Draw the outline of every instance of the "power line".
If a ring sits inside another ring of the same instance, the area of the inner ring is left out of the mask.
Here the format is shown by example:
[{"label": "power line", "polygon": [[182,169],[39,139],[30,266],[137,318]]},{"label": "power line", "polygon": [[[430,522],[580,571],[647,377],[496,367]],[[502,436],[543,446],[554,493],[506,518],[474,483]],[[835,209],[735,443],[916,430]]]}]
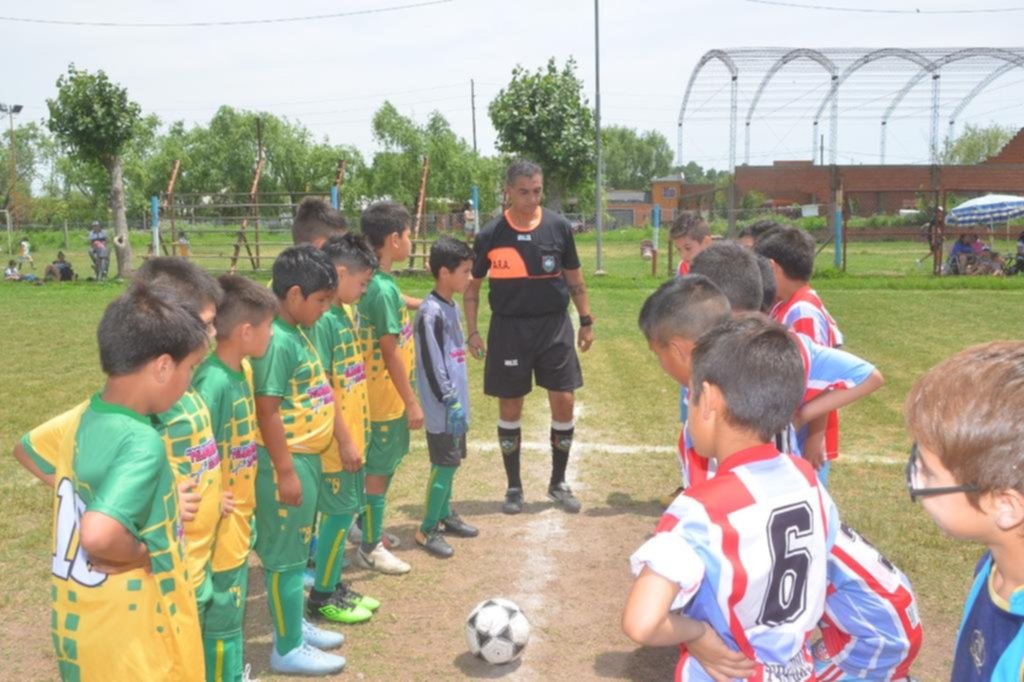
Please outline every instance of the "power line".
[{"label": "power line", "polygon": [[788,7],[792,8],[843,12],[885,14],[950,15],[977,14],[984,14],[1018,12],[1024,11],[1024,7],[992,8],[949,10],[895,9],[885,9],[806,4],[802,3],[788,2],[780,0],[745,0],[750,3]]},{"label": "power line", "polygon": [[289,17],[220,21],[186,22],[99,22],[43,19],[20,17],[0,16],[0,21],[36,24],[84,27],[141,28],[184,28],[207,27],[224,27],[303,22],[333,19],[390,12],[449,3],[454,0],[430,0],[422,2],[378,8],[326,14]]}]

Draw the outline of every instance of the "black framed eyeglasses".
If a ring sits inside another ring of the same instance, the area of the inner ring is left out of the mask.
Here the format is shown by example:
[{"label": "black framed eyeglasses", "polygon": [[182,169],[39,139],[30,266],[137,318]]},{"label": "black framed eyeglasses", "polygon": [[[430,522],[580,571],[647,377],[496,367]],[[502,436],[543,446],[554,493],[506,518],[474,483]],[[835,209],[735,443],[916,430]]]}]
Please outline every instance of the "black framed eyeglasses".
[{"label": "black framed eyeglasses", "polygon": [[905,469],[907,489],[912,503],[924,497],[963,492],[981,492],[981,488],[976,485],[965,485],[925,488],[917,487],[916,483],[920,456],[918,445],[915,441],[911,446],[909,458]]}]

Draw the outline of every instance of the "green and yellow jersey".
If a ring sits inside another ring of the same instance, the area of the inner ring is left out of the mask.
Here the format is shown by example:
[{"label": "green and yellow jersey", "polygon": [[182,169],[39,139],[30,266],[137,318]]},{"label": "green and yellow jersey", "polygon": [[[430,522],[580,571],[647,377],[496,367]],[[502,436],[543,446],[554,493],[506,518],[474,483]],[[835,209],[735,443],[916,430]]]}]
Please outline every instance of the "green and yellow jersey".
[{"label": "green and yellow jersey", "polygon": [[[302,330],[275,317],[273,324],[273,334],[267,351],[262,358],[252,359],[253,387],[255,396],[281,397],[280,412],[290,451],[294,453],[319,454],[326,450],[333,439],[334,413],[333,394],[315,347]],[[261,433],[257,432],[257,444],[264,446]]]},{"label": "green and yellow jersey", "polygon": [[393,275],[377,270],[368,285],[367,291],[358,304],[360,319],[360,336],[365,360],[368,364],[368,395],[370,418],[373,422],[391,421],[400,417],[406,412],[404,404],[385,365],[379,342],[383,335],[396,335],[399,356],[402,360],[411,383],[415,374],[415,353],[410,315]]},{"label": "green and yellow jersey", "polygon": [[[329,376],[335,400],[338,404],[347,429],[361,457],[365,456],[365,451],[369,436],[370,424],[365,363],[359,333],[359,318],[357,310],[349,306],[342,307],[334,305],[320,319],[312,330],[313,342]],[[332,439],[330,448],[322,455],[322,472],[335,473],[343,470],[336,440]]]},{"label": "green and yellow jersey", "polygon": [[77,428],[82,415],[89,406],[90,401],[86,400],[63,413],[54,417],[31,430],[22,437],[21,443],[30,457],[43,472],[49,474],[54,473],[62,442],[67,434],[73,434]]},{"label": "green and yellow jersey", "polygon": [[214,437],[219,450],[223,490],[234,495],[234,512],[220,521],[217,530],[212,560],[212,571],[221,573],[245,565],[252,544],[257,458],[255,405],[252,388],[252,371],[248,360],[243,360],[241,373],[230,368],[212,353],[196,370],[192,385],[202,398],[209,411]]},{"label": "green and yellow jersey", "polygon": [[[52,574],[53,638],[62,680],[192,680],[203,674],[203,656],[195,596],[187,576],[174,478],[166,459],[163,446],[150,418],[103,401],[97,394],[82,411],[76,408],[48,423],[49,428],[29,437],[44,450],[35,450],[42,462],[57,431],[64,431],[49,470],[55,473]],[[91,510],[116,520],[147,546],[152,569],[136,569],[110,576],[93,570],[79,544],[81,518]]]},{"label": "green and yellow jersey", "polygon": [[163,440],[167,457],[178,484],[190,480],[194,485],[192,491],[202,496],[194,519],[183,524],[187,550],[187,567],[193,587],[198,590],[206,579],[213,551],[214,539],[221,513],[222,478],[220,464],[220,454],[214,437],[209,410],[198,392],[191,387],[169,411],[156,416],[156,427]]}]

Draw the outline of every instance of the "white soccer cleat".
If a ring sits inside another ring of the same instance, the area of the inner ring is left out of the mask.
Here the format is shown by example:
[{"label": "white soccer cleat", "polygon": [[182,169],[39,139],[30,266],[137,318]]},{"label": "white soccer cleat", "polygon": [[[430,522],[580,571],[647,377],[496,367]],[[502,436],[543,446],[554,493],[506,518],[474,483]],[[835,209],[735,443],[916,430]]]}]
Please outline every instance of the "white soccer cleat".
[{"label": "white soccer cleat", "polygon": [[325,676],[340,672],[346,666],[346,658],[324,652],[303,641],[303,644],[283,655],[277,653],[276,646],[271,651],[270,666],[273,671],[286,674],[294,674],[314,676]]},{"label": "white soccer cleat", "polygon": [[302,622],[302,633],[303,641],[318,649],[327,650],[338,648],[345,642],[345,635],[342,633],[319,628],[304,618]]},{"label": "white soccer cleat", "polygon": [[411,570],[411,565],[393,555],[382,543],[378,543],[375,549],[367,554],[361,547],[357,553],[356,563],[362,567],[388,575],[399,575],[407,573]]}]

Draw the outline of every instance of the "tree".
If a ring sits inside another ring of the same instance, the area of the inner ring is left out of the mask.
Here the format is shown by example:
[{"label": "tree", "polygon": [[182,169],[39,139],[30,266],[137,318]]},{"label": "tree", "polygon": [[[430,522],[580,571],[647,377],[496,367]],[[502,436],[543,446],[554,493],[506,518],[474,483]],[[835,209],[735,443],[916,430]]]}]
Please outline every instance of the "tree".
[{"label": "tree", "polygon": [[680,172],[684,174],[686,183],[703,184],[707,183],[712,184],[716,183],[719,177],[727,175],[726,171],[719,171],[710,168],[706,170],[694,161],[690,161],[684,166],[677,166],[673,167],[671,172]]},{"label": "tree", "polygon": [[555,210],[560,210],[564,193],[577,191],[594,172],[594,126],[593,115],[582,93],[583,85],[576,75],[576,62],[571,58],[560,71],[552,57],[545,67],[532,73],[517,65],[512,73],[512,80],[489,105],[489,114],[497,134],[497,148],[506,153],[526,157],[540,164],[544,172],[548,204]]},{"label": "tree", "polygon": [[673,153],[666,138],[659,132],[651,130],[640,134],[634,129],[620,126],[610,126],[602,129],[603,160],[607,186],[617,189],[648,190],[652,179],[668,174],[671,170]]},{"label": "tree", "polygon": [[115,237],[114,244],[117,256],[118,278],[131,274],[131,248],[128,236],[122,163],[122,155],[137,130],[141,117],[139,105],[129,100],[127,90],[110,81],[102,69],[94,74],[78,69],[71,63],[67,73],[60,76],[56,83],[58,90],[57,98],[47,100],[50,117],[47,124],[60,143],[82,160],[100,163],[110,176],[110,203],[114,218]]},{"label": "tree", "polygon": [[996,154],[1011,140],[1016,132],[1015,128],[993,124],[984,127],[967,124],[961,134],[954,140],[947,139],[940,159],[943,164],[973,165],[979,163]]}]

